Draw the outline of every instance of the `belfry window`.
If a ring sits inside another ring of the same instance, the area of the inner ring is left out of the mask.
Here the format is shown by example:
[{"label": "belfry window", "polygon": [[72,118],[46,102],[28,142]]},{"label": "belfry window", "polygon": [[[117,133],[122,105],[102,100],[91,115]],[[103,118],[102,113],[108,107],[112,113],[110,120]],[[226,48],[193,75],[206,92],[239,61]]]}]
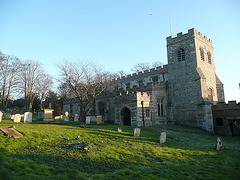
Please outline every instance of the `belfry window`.
[{"label": "belfry window", "polygon": [[199,50],[200,50],[201,61],[202,59],[204,61],[205,60],[204,57],[204,51],[202,47],[201,46]]},{"label": "belfry window", "polygon": [[178,59],[179,63],[180,61],[184,61],[185,59],[185,52],[183,48],[180,48],[178,51]]},{"label": "belfry window", "polygon": [[211,64],[212,64],[211,59],[211,53],[209,52],[207,52],[208,59],[208,63]]},{"label": "belfry window", "polygon": [[163,99],[157,99],[158,103],[157,102],[158,116],[163,116],[164,115],[163,104]]}]

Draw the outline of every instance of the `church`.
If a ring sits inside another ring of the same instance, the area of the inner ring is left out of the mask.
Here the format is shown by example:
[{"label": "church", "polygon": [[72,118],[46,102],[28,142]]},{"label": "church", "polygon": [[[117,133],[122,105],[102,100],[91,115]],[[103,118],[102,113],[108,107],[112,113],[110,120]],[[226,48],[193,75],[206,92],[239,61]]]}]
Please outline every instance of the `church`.
[{"label": "church", "polygon": [[[114,79],[112,84],[108,93],[103,93],[96,98],[93,106],[88,113],[88,116],[100,116],[105,123],[109,123],[121,125],[143,126],[147,126],[167,124],[182,124],[201,128],[209,132],[214,132],[214,128],[212,106],[225,101],[223,84],[216,74],[212,41],[192,27],[186,34],[178,33],[176,37],[167,37],[166,40],[168,64],[163,66],[125,76],[120,78]],[[79,112],[80,105],[76,100],[73,99],[64,101],[63,112],[69,112],[72,117]]]}]

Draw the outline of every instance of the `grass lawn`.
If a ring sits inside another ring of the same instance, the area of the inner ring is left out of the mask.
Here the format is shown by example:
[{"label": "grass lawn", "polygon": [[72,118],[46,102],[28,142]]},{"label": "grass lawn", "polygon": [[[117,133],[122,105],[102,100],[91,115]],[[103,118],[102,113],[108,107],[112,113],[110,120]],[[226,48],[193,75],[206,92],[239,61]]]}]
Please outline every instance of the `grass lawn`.
[{"label": "grass lawn", "polygon": [[[91,128],[86,129],[78,127],[80,123],[70,122],[59,124],[16,123],[4,118],[0,124],[1,128],[9,127],[14,124],[16,129],[24,135],[24,137],[17,139],[6,137],[0,131],[0,179],[29,179],[33,180],[38,179],[140,179],[229,179],[240,179],[240,137],[233,137],[221,136],[225,149],[218,151],[215,150],[217,135],[212,135],[200,129],[185,126],[169,125],[146,127],[141,131],[141,137],[133,137],[133,131],[134,127],[128,126],[121,126],[123,132],[116,132],[118,126],[114,125],[90,125]],[[159,137],[162,131],[167,133],[167,141],[164,145],[159,143]]]}]

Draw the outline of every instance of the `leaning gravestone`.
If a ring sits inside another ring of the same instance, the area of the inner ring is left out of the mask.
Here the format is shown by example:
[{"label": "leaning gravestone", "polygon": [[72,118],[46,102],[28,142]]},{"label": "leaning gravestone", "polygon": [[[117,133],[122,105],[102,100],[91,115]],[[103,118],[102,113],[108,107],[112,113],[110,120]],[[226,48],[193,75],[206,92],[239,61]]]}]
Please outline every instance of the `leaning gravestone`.
[{"label": "leaning gravestone", "polygon": [[69,121],[69,116],[68,118],[69,113],[67,112],[65,112],[64,122],[65,121]]},{"label": "leaning gravestone", "polygon": [[0,110],[0,121],[1,123],[2,119],[3,114]]},{"label": "leaning gravestone", "polygon": [[24,123],[28,122],[32,122],[32,113],[30,112],[25,112],[24,115]]},{"label": "leaning gravestone", "polygon": [[75,114],[74,121],[77,122],[78,122],[79,118],[79,115],[77,114]]},{"label": "leaning gravestone", "polygon": [[45,122],[49,122],[54,121],[52,113],[54,110],[52,109],[44,109],[44,120],[43,121]]},{"label": "leaning gravestone", "polygon": [[19,114],[15,114],[13,122],[21,122],[21,115]]},{"label": "leaning gravestone", "polygon": [[221,138],[217,137],[217,139],[216,150],[219,150],[224,149]]},{"label": "leaning gravestone", "polygon": [[160,145],[162,143],[166,143],[166,132],[162,132],[160,136]]},{"label": "leaning gravestone", "polygon": [[134,136],[140,136],[140,128],[134,128]]}]

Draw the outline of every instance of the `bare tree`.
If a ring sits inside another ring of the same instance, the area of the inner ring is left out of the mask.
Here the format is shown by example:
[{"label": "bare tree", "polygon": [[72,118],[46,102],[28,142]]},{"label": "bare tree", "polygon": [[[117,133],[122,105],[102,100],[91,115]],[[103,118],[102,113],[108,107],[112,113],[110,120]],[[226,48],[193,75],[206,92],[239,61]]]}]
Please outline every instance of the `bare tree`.
[{"label": "bare tree", "polygon": [[108,72],[104,72],[101,68],[91,63],[77,62],[72,62],[65,60],[63,64],[59,65],[58,66],[61,71],[60,77],[61,76],[60,80],[64,86],[62,87],[67,89],[79,100],[80,104],[80,115],[81,119],[85,121],[86,117],[86,115],[93,104],[96,97],[97,97],[104,91],[106,91],[110,84],[113,77],[113,75],[112,74]]},{"label": "bare tree", "polygon": [[114,77],[117,78],[121,77],[126,76],[126,72],[123,70],[119,70],[118,72],[117,70],[117,74],[116,72]]},{"label": "bare tree", "polygon": [[154,61],[156,62],[152,62],[150,66],[150,63],[146,62],[147,63],[139,63],[137,64],[131,69],[132,71],[137,73],[140,72],[147,70],[150,70],[152,68],[156,68],[163,65],[164,64],[158,61]]},{"label": "bare tree", "polygon": [[14,95],[14,89],[15,91],[19,82],[18,75],[20,68],[21,62],[18,57],[6,55],[1,52],[0,53],[0,88],[1,92],[2,108],[5,109],[7,108],[10,97]]},{"label": "bare tree", "polygon": [[137,64],[131,69],[132,71],[138,73],[136,72],[146,71],[144,70],[149,70],[150,68],[150,67],[149,63],[139,63]]},{"label": "bare tree", "polygon": [[32,109],[33,102],[37,94],[42,93],[43,93],[42,87],[43,83],[42,81],[43,81],[47,84],[44,84],[45,87],[43,88],[49,88],[52,83],[53,82],[49,80],[50,78],[46,74],[39,63],[34,61],[28,60],[24,62],[23,62],[20,74],[19,75],[21,81],[20,86],[19,86],[22,93],[24,93],[25,101],[26,103],[25,108],[31,111]]},{"label": "bare tree", "polygon": [[53,83],[52,79],[49,75],[45,74],[41,79],[42,80],[38,80],[37,83],[37,88],[36,86],[39,95],[40,103],[40,109],[43,110],[43,102],[47,95],[47,94],[52,87]]}]

